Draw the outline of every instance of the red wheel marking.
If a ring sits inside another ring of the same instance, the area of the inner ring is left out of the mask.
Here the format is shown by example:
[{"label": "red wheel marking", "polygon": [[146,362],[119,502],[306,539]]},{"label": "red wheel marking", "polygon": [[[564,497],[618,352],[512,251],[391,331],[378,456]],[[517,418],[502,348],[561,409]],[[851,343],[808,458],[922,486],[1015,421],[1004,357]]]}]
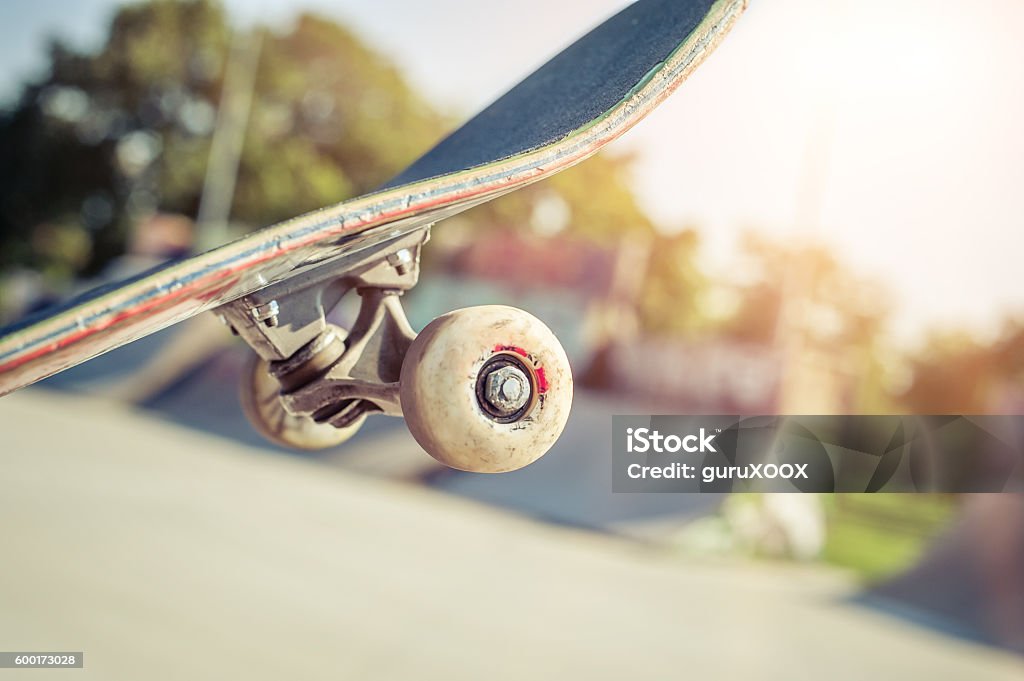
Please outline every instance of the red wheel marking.
[{"label": "red wheel marking", "polygon": [[529,353],[523,348],[517,346],[497,344],[492,351],[496,352],[513,352],[525,358],[529,358]]},{"label": "red wheel marking", "polygon": [[549,387],[548,384],[543,367],[536,367],[536,375],[538,386],[538,393],[542,395],[546,393]]},{"label": "red wheel marking", "polygon": [[[512,352],[532,361],[533,363],[533,359],[528,351],[520,346],[498,344],[493,347],[493,352]],[[538,393],[542,395],[546,393],[550,387],[546,377],[543,366],[534,366],[534,371],[536,376],[537,382]]]}]

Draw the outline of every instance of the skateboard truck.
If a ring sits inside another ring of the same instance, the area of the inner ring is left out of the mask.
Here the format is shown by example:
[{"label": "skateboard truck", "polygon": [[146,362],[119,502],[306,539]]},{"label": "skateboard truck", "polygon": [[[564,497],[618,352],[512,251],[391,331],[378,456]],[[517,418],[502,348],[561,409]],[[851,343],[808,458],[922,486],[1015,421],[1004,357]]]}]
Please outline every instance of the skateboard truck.
[{"label": "skateboard truck", "polygon": [[362,288],[357,291],[361,298],[360,313],[351,331],[346,335],[344,330],[331,325],[314,340],[289,359],[270,363],[270,373],[282,384],[281,400],[288,412],[308,415],[318,422],[328,422],[340,428],[350,425],[361,414],[375,412],[396,416],[402,416],[398,386],[402,360],[415,335],[406,318],[397,291],[388,289]]},{"label": "skateboard truck", "polygon": [[[413,435],[428,453],[447,465],[466,470],[496,472],[518,468],[540,457],[560,435],[571,401],[571,376],[565,355],[553,334],[537,319],[515,308],[488,306],[460,310],[441,316],[417,336],[407,319],[399,296],[418,282],[420,250],[429,238],[428,227],[322,263],[218,309],[223,321],[256,351],[243,380],[241,398],[247,417],[261,434],[280,445],[315,450],[340,444],[354,435],[370,413],[404,417]],[[329,313],[344,296],[354,292],[360,297],[359,313],[349,330],[329,322]]]}]

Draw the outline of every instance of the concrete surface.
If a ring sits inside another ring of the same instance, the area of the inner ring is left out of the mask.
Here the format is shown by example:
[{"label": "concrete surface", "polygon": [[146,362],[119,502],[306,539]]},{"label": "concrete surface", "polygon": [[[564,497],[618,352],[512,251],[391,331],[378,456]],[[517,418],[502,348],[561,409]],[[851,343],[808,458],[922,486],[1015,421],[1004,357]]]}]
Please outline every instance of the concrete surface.
[{"label": "concrete surface", "polygon": [[427,489],[344,473],[330,466],[254,450],[108,403],[36,389],[0,399],[0,559],[0,649],[85,651],[85,670],[0,671],[0,679],[570,679],[1019,679],[1024,671],[1020,658],[922,629],[848,603],[852,589],[838,574],[805,568],[686,562],[665,552],[586,532],[546,526]]}]

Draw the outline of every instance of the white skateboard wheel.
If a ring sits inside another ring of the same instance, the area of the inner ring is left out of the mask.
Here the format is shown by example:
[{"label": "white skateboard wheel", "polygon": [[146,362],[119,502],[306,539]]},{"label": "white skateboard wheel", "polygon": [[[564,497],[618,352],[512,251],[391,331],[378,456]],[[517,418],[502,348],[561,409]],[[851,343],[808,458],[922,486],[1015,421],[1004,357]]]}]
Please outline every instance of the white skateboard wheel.
[{"label": "white skateboard wheel", "polygon": [[361,416],[350,426],[339,428],[327,423],[318,423],[309,417],[292,414],[285,409],[278,396],[280,388],[278,381],[269,373],[268,362],[253,354],[243,373],[240,388],[240,399],[243,411],[253,428],[268,440],[285,447],[312,451],[324,449],[339,445],[351,438],[365,422],[366,415]]},{"label": "white skateboard wheel", "polygon": [[564,429],[572,402],[572,379],[568,359],[554,334],[538,319],[521,310],[504,306],[482,306],[453,311],[434,320],[415,338],[403,362],[400,385],[401,406],[410,432],[425,451],[443,464],[461,470],[492,473],[516,470],[533,462],[549,450]]}]

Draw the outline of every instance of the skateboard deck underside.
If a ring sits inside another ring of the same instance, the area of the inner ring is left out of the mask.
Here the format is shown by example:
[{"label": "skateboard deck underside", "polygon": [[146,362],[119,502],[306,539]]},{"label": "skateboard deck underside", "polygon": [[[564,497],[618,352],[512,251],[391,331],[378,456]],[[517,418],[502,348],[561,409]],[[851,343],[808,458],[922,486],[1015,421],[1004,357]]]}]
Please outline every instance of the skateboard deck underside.
[{"label": "skateboard deck underside", "polygon": [[721,39],[745,7],[747,0],[641,0],[587,34],[435,147],[380,190],[258,231],[212,251],[94,292],[8,330],[0,340],[0,396],[107,351],[349,253],[409,233],[576,164],[628,130],[676,89]]}]

